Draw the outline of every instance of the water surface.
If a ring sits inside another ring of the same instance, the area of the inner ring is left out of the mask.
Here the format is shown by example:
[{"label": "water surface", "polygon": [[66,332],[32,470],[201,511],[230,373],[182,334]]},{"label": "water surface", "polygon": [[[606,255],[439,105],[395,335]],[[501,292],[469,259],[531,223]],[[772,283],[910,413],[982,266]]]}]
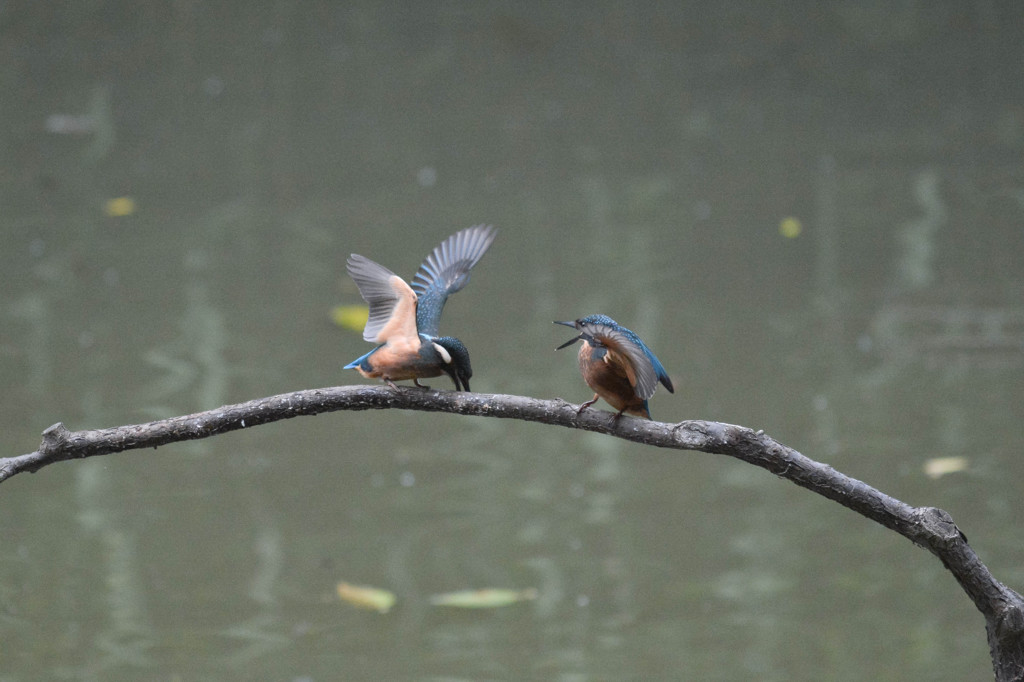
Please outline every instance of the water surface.
[{"label": "water surface", "polygon": [[[1024,206],[1021,9],[1006,3],[712,5],[703,3],[567,3],[509,8],[505,3],[143,5],[112,2],[4,10],[2,303],[0,341],[5,456],[32,451],[50,423],[88,429],[157,419],[287,391],[363,381],[340,367],[369,349],[358,333],[331,324],[332,306],[359,302],[343,261],[357,251],[409,277],[432,247],[458,228],[494,222],[501,233],[465,290],[450,300],[441,330],[459,335],[473,352],[473,389],[582,401],[590,396],[553,321],[602,311],[637,331],[657,352],[678,387],[651,400],[655,419],[709,418],[753,427],[909,503],[948,509],[996,576],[1018,590],[1024,583],[1019,422],[1024,402]],[[991,670],[981,616],[934,557],[848,511],[738,461],[696,453],[667,452],[537,424],[389,411],[320,415],[185,444],[60,464],[6,482],[0,492],[0,675],[4,680],[655,679],[988,679]],[[429,605],[431,594],[481,587],[537,588],[538,599],[495,610],[458,611]],[[334,589],[341,580],[393,590],[399,603],[384,616],[339,602]],[[965,457],[966,470],[930,479],[923,466],[936,457]]]}]

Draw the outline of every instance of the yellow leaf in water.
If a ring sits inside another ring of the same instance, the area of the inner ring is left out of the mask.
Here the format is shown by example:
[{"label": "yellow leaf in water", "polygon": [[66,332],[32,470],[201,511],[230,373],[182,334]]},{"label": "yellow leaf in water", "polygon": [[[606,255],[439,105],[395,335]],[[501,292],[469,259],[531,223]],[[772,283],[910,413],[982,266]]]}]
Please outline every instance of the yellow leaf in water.
[{"label": "yellow leaf in water", "polygon": [[792,217],[786,217],[780,221],[779,230],[780,233],[783,237],[791,239],[800,236],[802,229],[802,223],[798,218]]},{"label": "yellow leaf in water", "polygon": [[538,590],[534,588],[519,590],[492,588],[474,590],[467,590],[435,595],[430,598],[431,605],[465,608],[493,608],[505,606],[526,600],[532,600],[538,598]]},{"label": "yellow leaf in water", "polygon": [[337,592],[340,599],[360,608],[375,610],[381,613],[387,613],[396,602],[396,597],[392,592],[374,587],[353,585],[345,582],[340,582],[337,586]]},{"label": "yellow leaf in water", "polygon": [[364,305],[342,305],[334,307],[331,311],[331,317],[334,323],[340,327],[357,331],[362,331],[367,322],[369,313],[368,306]]},{"label": "yellow leaf in water", "polygon": [[924,467],[924,472],[930,479],[937,479],[945,475],[966,470],[968,466],[968,461],[966,457],[955,456],[951,457],[934,458],[925,462]]},{"label": "yellow leaf in water", "polygon": [[136,211],[136,205],[134,200],[130,197],[119,197],[107,200],[104,205],[104,214],[109,217],[123,217],[131,215]]}]

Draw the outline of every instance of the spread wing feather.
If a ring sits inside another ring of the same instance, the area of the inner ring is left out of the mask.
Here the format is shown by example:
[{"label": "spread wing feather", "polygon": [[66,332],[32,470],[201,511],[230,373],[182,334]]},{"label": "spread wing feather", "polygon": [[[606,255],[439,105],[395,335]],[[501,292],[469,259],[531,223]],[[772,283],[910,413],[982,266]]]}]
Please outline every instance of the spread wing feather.
[{"label": "spread wing feather", "polygon": [[364,341],[382,343],[393,337],[417,338],[416,315],[417,296],[407,283],[387,268],[369,259],[357,254],[352,254],[347,262],[347,271],[357,285],[363,298],[369,305],[369,317],[363,333]]},{"label": "spread wing feather", "polygon": [[441,314],[448,296],[460,290],[468,283],[470,271],[488,250],[496,235],[496,230],[490,225],[476,225],[452,235],[434,249],[421,265],[412,280],[412,288],[418,296],[416,319],[419,332],[431,336],[437,336]]}]

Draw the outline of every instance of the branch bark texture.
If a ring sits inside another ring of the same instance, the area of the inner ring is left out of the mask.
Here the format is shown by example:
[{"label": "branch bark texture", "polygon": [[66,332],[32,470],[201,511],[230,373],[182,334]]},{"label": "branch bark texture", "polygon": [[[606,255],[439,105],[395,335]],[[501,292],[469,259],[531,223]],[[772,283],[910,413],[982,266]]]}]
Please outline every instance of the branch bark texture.
[{"label": "branch bark texture", "polygon": [[934,554],[950,571],[984,617],[997,681],[1024,680],[1024,598],[995,579],[970,546],[947,512],[934,507],[912,507],[772,439],[762,431],[724,423],[694,420],[671,424],[624,417],[616,421],[611,413],[590,408],[577,415],[577,407],[559,399],[543,400],[522,396],[426,390],[409,387],[344,386],[299,391],[221,407],[213,410],[141,424],[94,430],[70,431],[60,422],[46,429],[38,451],[0,460],[0,483],[20,472],[34,472],[54,462],[159,446],[180,441],[200,439],[289,418],[344,410],[405,409],[531,421],[595,432],[652,446],[727,455],[760,467],[842,505],[898,533]]}]

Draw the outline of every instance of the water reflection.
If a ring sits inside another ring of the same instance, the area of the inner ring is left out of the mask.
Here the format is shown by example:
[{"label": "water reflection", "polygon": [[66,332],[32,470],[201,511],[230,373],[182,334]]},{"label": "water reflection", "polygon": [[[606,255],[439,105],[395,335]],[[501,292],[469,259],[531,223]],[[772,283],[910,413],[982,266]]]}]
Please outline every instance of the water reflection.
[{"label": "water reflection", "polygon": [[[1021,227],[1019,12],[1001,4],[874,8],[847,2],[813,11],[678,5],[418,6],[389,13],[371,5],[209,9],[190,3],[121,13],[117,3],[58,17],[40,4],[0,28],[15,58],[4,63],[12,109],[5,127],[2,336],[0,343],[9,454],[35,449],[41,429],[60,419],[73,428],[100,427],[192,411],[288,390],[354,380],[340,366],[366,351],[359,336],[331,325],[330,308],[359,300],[343,273],[344,257],[379,242],[411,263],[456,228],[494,221],[505,236],[445,320],[474,350],[474,389],[580,400],[590,397],[573,364],[555,353],[551,321],[604,311],[649,339],[680,389],[652,404],[656,419],[708,418],[753,426],[909,502],[948,508],[1001,580],[1022,585],[1019,435],[1022,360]],[[20,678],[415,679],[973,679],[989,673],[981,618],[933,558],[853,515],[744,464],[693,453],[660,453],[594,435],[494,420],[383,412],[321,415],[184,445],[64,464],[6,482],[0,495],[0,616],[7,674]],[[459,611],[430,605],[430,595],[480,587],[537,588],[539,598],[501,608]],[[340,580],[389,588],[399,600],[386,615],[353,608],[335,596]],[[938,458],[963,458],[968,466],[934,479],[923,466]],[[132,211],[104,212],[109,200],[130,196]]]}]

